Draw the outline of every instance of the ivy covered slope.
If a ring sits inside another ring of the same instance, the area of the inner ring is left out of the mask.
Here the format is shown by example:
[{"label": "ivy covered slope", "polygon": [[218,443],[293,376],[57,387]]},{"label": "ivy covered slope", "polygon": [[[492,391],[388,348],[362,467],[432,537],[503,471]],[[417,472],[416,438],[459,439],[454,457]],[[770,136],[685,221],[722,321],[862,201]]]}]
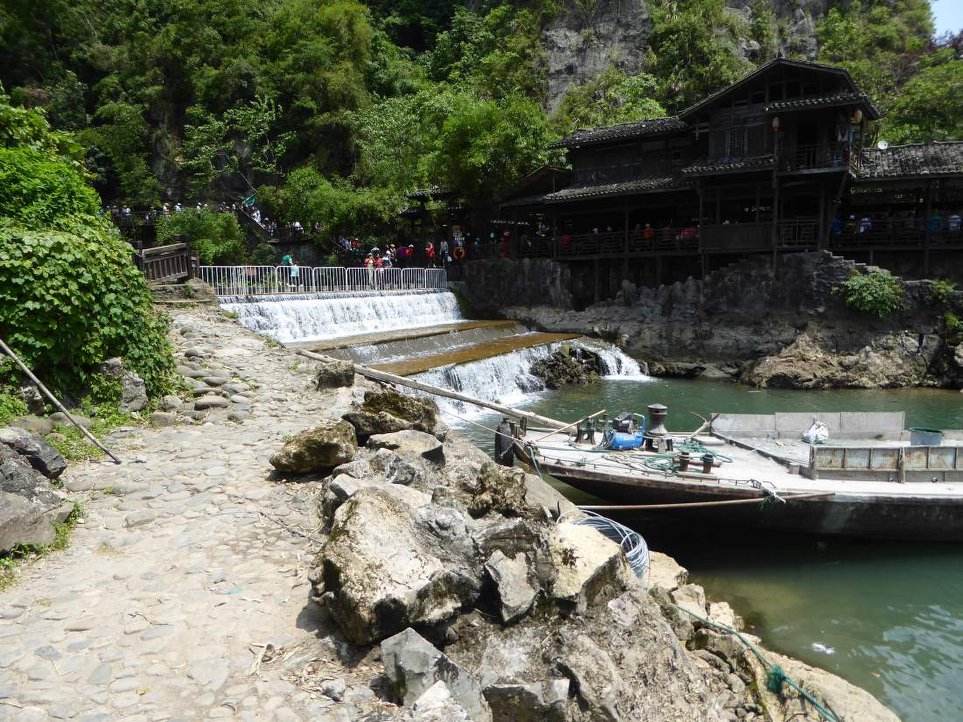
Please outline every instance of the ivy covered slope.
[{"label": "ivy covered slope", "polygon": [[[49,385],[64,392],[80,393],[102,360],[121,355],[128,366],[143,377],[150,395],[165,392],[172,376],[173,360],[163,321],[155,314],[146,282],[132,262],[131,248],[98,213],[100,199],[86,183],[77,159],[79,148],[64,135],[51,131],[41,112],[11,107],[9,98],[0,92],[0,337]],[[0,359],[0,382],[15,384],[20,380],[19,370],[7,356]]]}]

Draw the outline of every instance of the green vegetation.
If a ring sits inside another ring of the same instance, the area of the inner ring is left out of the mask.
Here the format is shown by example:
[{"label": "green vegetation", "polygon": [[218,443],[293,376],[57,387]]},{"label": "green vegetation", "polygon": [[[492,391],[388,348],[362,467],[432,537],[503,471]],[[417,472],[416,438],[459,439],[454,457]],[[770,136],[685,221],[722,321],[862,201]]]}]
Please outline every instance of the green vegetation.
[{"label": "green vegetation", "polygon": [[956,283],[948,279],[937,279],[932,282],[931,291],[931,295],[933,300],[938,303],[945,304],[949,299],[951,295],[956,289]]},{"label": "green vegetation", "polygon": [[842,296],[847,305],[854,309],[884,318],[889,316],[903,308],[904,291],[901,282],[884,269],[862,274],[855,272],[845,281],[835,287],[833,292]]},{"label": "green vegetation", "polygon": [[234,215],[230,213],[221,213],[202,209],[176,213],[161,217],[158,221],[157,238],[159,244],[173,243],[175,236],[186,235],[191,239],[191,243],[202,264],[231,265],[243,262],[247,255],[244,234]]},{"label": "green vegetation", "polygon": [[[169,0],[50,0],[41,14],[27,2],[6,3],[0,11],[0,76],[15,102],[0,112],[20,114],[16,132],[44,136],[39,147],[20,139],[16,156],[0,159],[3,177],[27,174],[42,181],[43,193],[31,193],[30,183],[0,190],[30,228],[47,230],[57,215],[72,215],[99,201],[85,187],[83,174],[59,176],[51,153],[84,171],[105,200],[155,204],[164,192],[219,200],[259,192],[276,219],[321,225],[325,232],[377,233],[407,205],[406,193],[440,187],[481,206],[539,165],[555,159],[545,151],[551,141],[578,128],[658,117],[678,110],[715,91],[782,51],[796,55],[804,45],[788,34],[792,18],[768,0],[752,0],[747,13],[734,12],[723,0],[651,0],[652,27],[638,73],[628,74],[615,56],[609,69],[568,93],[550,119],[545,112],[549,61],[544,30],[563,16],[588,43],[606,6],[594,0],[488,0],[466,4],[449,0]],[[963,136],[962,62],[948,41],[943,48],[931,40],[932,20],[927,0],[856,0],[832,5],[825,17],[816,16],[820,61],[845,65],[882,109],[890,112],[879,132],[892,143]],[[236,230],[209,219],[171,221],[164,234],[193,232],[203,259],[227,262],[239,258]],[[57,134],[44,130],[44,120],[22,108],[43,107]],[[6,121],[0,117],[0,146],[12,148]],[[748,61],[740,48],[752,40],[759,46]],[[791,6],[808,14],[817,6]]]},{"label": "green vegetation", "polygon": [[[99,214],[98,196],[85,182],[72,145],[63,135],[50,131],[40,112],[11,108],[6,95],[0,94],[0,127],[5,128],[0,138],[0,334],[31,369],[56,389],[77,391],[82,389],[101,361],[117,355],[145,379],[149,394],[157,395],[167,387],[174,366],[164,321],[155,314],[147,284],[131,261],[131,249]],[[20,372],[8,357],[0,361],[0,381],[15,382]]]},{"label": "green vegetation", "polygon": [[0,393],[0,426],[6,425],[11,421],[20,417],[27,415],[28,411],[26,404],[20,399],[14,396],[8,394]]}]

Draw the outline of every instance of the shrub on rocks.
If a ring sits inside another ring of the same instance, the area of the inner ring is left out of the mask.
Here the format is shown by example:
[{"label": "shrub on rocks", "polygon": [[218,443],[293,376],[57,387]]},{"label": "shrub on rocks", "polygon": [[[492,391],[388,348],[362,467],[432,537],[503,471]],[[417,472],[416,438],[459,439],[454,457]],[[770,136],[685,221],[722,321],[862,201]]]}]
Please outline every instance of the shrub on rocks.
[{"label": "shrub on rocks", "polygon": [[270,462],[278,472],[300,474],[327,470],[352,460],[357,450],[357,442],[353,426],[343,421],[326,420],[315,428],[300,432],[287,441],[282,448],[271,457]]}]

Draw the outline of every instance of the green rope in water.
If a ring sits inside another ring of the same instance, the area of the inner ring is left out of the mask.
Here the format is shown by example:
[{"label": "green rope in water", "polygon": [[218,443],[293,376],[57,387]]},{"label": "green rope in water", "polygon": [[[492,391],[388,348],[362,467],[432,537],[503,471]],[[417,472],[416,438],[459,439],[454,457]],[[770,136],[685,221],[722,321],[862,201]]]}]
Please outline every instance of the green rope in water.
[{"label": "green rope in water", "polygon": [[765,657],[760,649],[746,638],[737,630],[726,625],[706,619],[678,605],[673,605],[678,609],[688,614],[707,626],[734,636],[755,655],[766,670],[766,686],[770,692],[777,694],[781,692],[784,684],[789,685],[808,701],[822,718],[828,722],[840,722],[835,714],[819,703],[810,693],[805,690],[787,675],[780,665],[774,664]]}]

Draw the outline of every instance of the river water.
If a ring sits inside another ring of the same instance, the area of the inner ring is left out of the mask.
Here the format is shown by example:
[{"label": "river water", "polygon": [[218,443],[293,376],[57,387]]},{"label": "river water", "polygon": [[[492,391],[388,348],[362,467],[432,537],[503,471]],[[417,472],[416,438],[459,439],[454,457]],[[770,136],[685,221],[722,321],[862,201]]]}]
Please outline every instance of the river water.
[{"label": "river water", "polygon": [[[745,538],[712,538],[710,543],[692,529],[638,526],[652,548],[668,553],[690,570],[693,581],[704,586],[711,597],[728,600],[769,648],[831,671],[872,693],[907,722],[963,721],[963,689],[958,676],[963,670],[963,546],[784,538],[773,531]],[[804,391],[778,390],[754,391],[731,383],[700,381],[603,379],[600,384],[529,395],[521,406],[553,418],[574,420],[605,407],[610,417],[623,410],[644,413],[648,403],[663,403],[670,408],[666,427],[673,431],[692,431],[702,422],[689,411],[708,417],[710,412],[769,413],[776,411],[905,411],[907,427],[963,428],[963,393],[942,390]],[[491,450],[492,434],[451,418],[450,422]],[[498,417],[487,413],[470,417],[474,422],[492,426]],[[577,503],[590,498],[573,489],[559,485]]]}]

